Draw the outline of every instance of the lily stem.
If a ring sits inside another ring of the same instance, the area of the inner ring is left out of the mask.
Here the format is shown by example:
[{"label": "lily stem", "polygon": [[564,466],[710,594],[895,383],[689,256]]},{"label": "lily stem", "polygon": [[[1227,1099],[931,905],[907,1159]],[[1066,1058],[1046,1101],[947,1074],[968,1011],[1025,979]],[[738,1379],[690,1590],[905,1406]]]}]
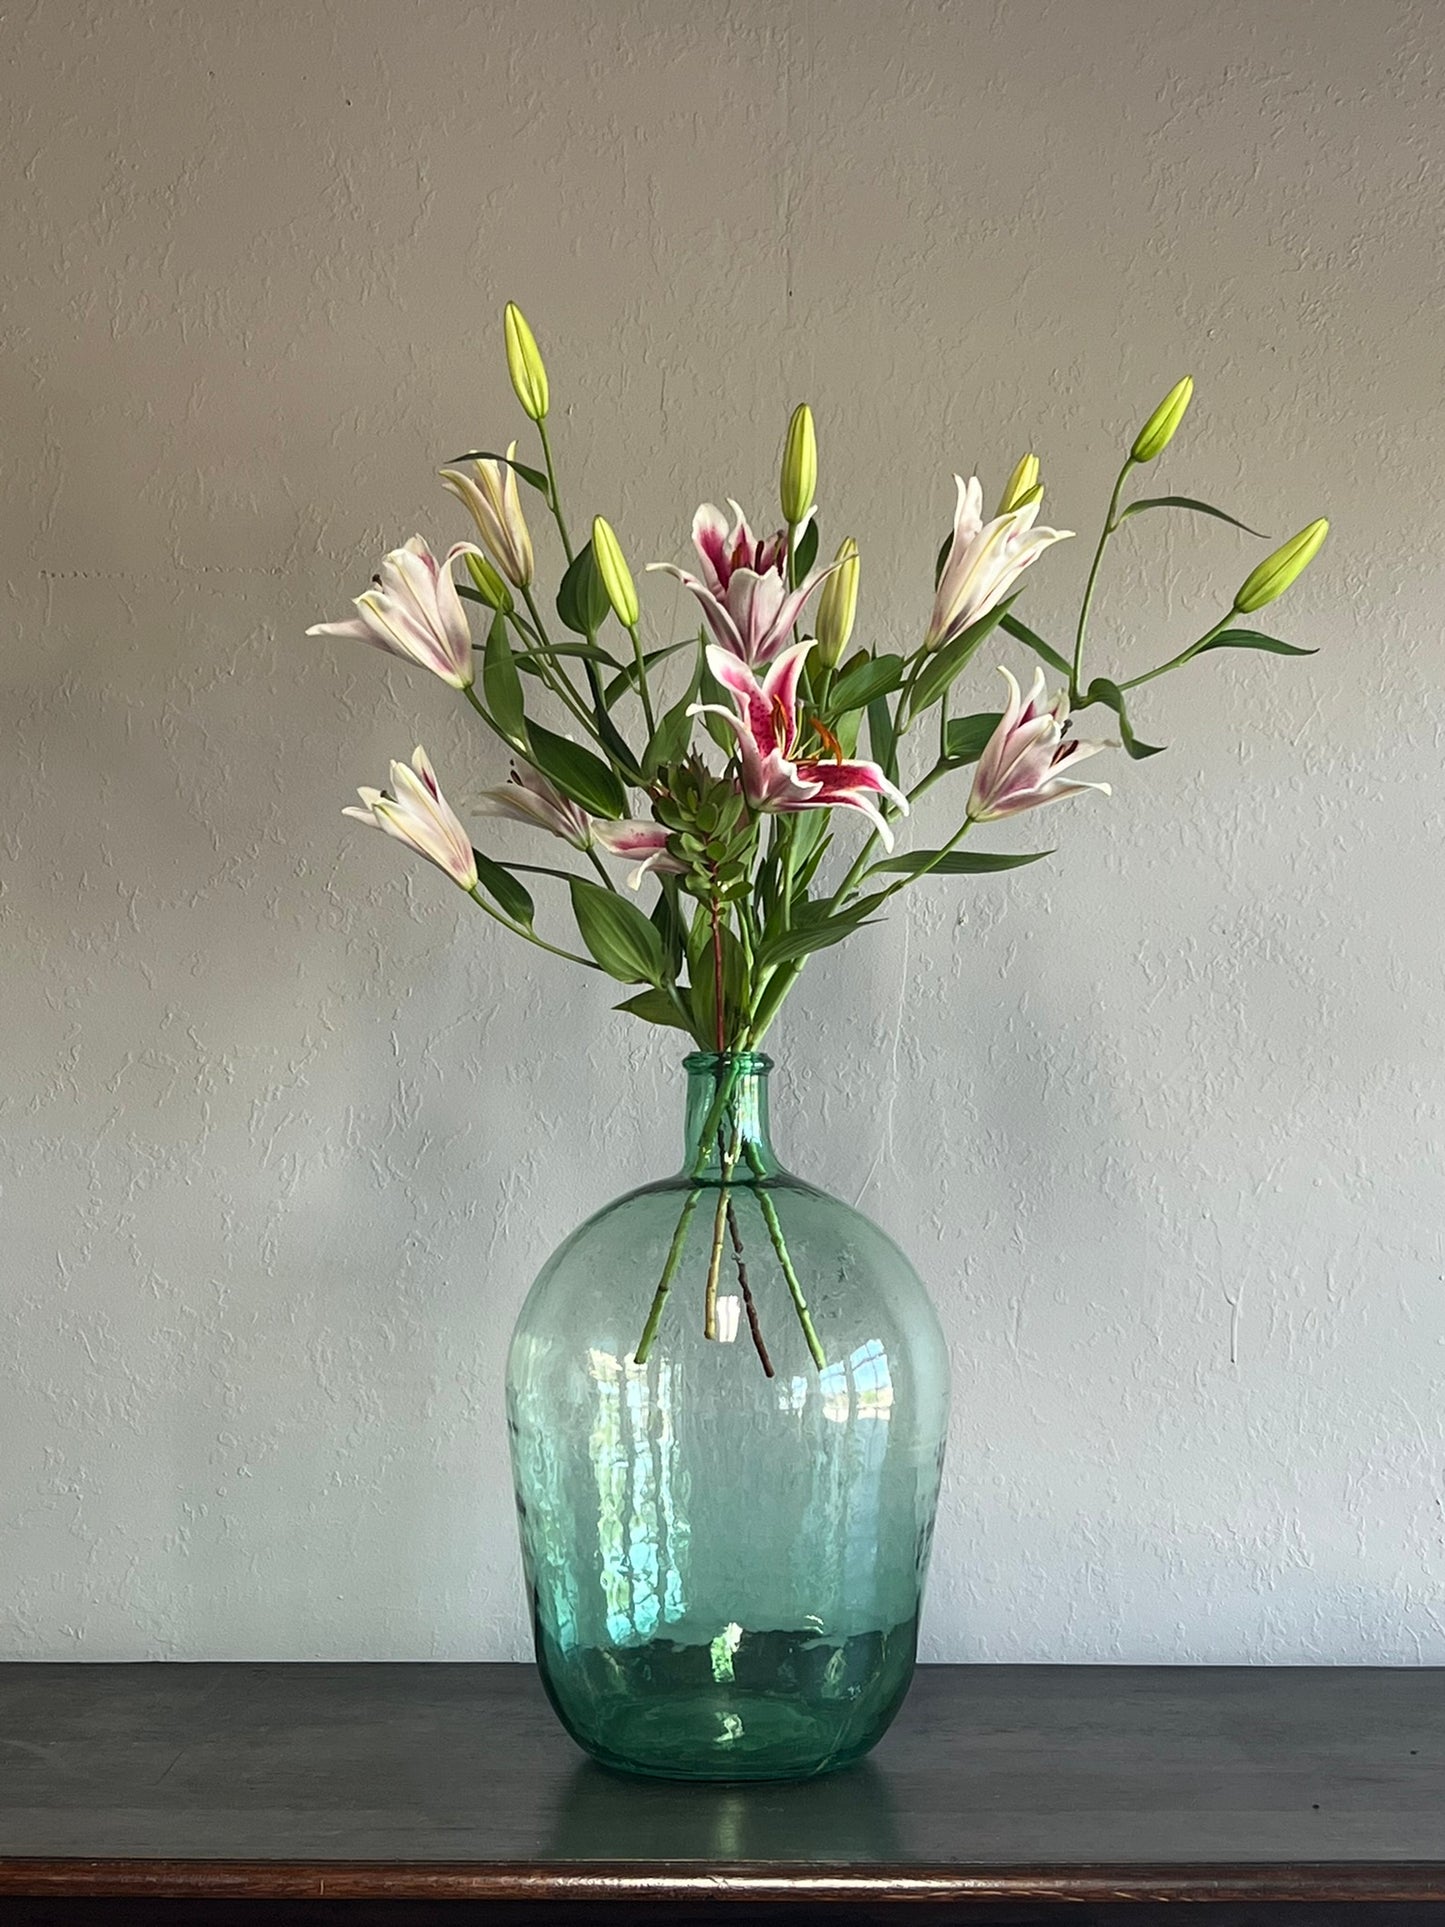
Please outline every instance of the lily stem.
[{"label": "lily stem", "polygon": [[802,1286],[788,1250],[782,1226],[772,1197],[765,1187],[765,1173],[757,1146],[748,1143],[743,1151],[759,1183],[756,1194],[772,1244],[791,1296],[799,1323],[815,1365],[820,1372],[826,1369],[827,1359],[815,1328]]},{"label": "lily stem", "polygon": [[1113,488],[1105,521],[1092,561],[1081,604],[1076,632],[1069,688],[1070,706],[1077,706],[1082,692],[1082,673],[1084,641],[1093,598],[1107,542],[1119,525],[1116,511],[1125,484],[1135,464],[1132,454],[1126,459]]}]

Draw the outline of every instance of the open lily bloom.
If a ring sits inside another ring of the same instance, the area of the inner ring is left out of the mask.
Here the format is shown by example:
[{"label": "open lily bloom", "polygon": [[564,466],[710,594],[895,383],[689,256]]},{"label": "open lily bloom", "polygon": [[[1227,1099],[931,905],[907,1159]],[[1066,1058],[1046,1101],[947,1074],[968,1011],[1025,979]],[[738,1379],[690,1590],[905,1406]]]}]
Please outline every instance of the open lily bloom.
[{"label": "open lily bloom", "polygon": [[1001,668],[1010,690],[1008,705],[977,764],[967,815],[976,822],[1006,817],[1089,789],[1110,795],[1109,784],[1072,781],[1068,773],[1076,764],[1108,746],[1065,736],[1069,710],[1067,694],[1062,691],[1048,704],[1043,668],[1036,668],[1033,684],[1026,699],[1009,669]]},{"label": "open lily bloom", "polygon": [[743,791],[754,810],[787,812],[816,808],[841,807],[856,809],[871,819],[886,847],[892,849],[892,832],[875,799],[883,796],[905,815],[908,809],[907,799],[874,762],[842,759],[800,759],[795,755],[800,732],[796,703],[798,679],[813,641],[809,639],[786,650],[768,667],[760,681],[750,666],[725,649],[711,644],[706,654],[712,674],[734,699],[736,712],[717,705],[693,705],[690,714],[716,713],[736,731]]},{"label": "open lily bloom", "polygon": [[398,839],[439,868],[468,893],[476,889],[478,878],[476,859],[468,833],[440,791],[436,775],[422,747],[414,750],[411,766],[395,761],[390,765],[391,794],[372,788],[359,788],[363,807],[349,806],[342,812]]},{"label": "open lily bloom", "polygon": [[1039,497],[984,524],[982,486],[976,475],[966,483],[961,476],[955,476],[958,493],[953,537],[937,587],[924,648],[941,647],[997,606],[1024,572],[1052,543],[1071,538],[1073,532],[1033,527],[1040,504]]},{"label": "open lily bloom", "polygon": [[443,485],[468,508],[494,561],[514,587],[527,588],[534,577],[534,557],[530,534],[521,506],[515,469],[512,465],[517,443],[510,443],[505,461],[490,457],[475,460],[473,476],[456,467],[440,470]]},{"label": "open lily bloom", "polygon": [[468,689],[474,680],[472,644],[467,618],[450,570],[458,556],[481,553],[472,542],[456,544],[438,562],[419,533],[383,559],[372,588],[355,601],[357,616],[343,621],[313,625],[305,632],[310,637],[329,636],[357,639],[426,668],[456,689]]},{"label": "open lily bloom", "polygon": [[610,855],[641,859],[626,877],[628,887],[637,891],[648,874],[682,874],[687,866],[670,853],[667,846],[670,833],[662,824],[635,819],[614,821],[598,819],[591,824],[595,844]]},{"label": "open lily bloom", "polygon": [[784,573],[786,535],[757,540],[734,502],[738,522],[730,533],[719,510],[705,503],[694,518],[694,538],[705,575],[701,578],[672,564],[652,563],[648,569],[670,573],[696,596],[716,644],[747,665],[766,666],[790,645],[792,632],[812,594],[839,564],[815,570],[793,590],[788,588]]},{"label": "open lily bloom", "polygon": [[692,538],[700,560],[703,579],[710,593],[718,599],[725,598],[733,572],[745,568],[761,576],[772,570],[782,577],[786,563],[787,533],[783,529],[764,539],[755,537],[738,502],[728,498],[735,520],[730,530],[725,515],[713,503],[700,505],[693,520]]},{"label": "open lily bloom", "polygon": [[475,807],[480,813],[531,823],[566,841],[578,850],[587,850],[592,840],[592,820],[580,806],[562,794],[540,771],[519,758],[513,763],[508,783],[483,791],[476,799]]}]

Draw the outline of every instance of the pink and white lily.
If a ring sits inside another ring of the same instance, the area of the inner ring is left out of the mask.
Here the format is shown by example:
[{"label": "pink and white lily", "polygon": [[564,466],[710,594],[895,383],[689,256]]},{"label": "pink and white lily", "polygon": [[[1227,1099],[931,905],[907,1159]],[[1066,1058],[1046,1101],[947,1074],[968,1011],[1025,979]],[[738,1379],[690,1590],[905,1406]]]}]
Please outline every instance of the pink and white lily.
[{"label": "pink and white lily", "polygon": [[482,791],[474,805],[480,813],[526,822],[542,828],[578,850],[589,849],[592,839],[592,819],[579,805],[565,796],[539,771],[526,761],[518,759],[513,762],[508,783]]},{"label": "pink and white lily", "polygon": [[693,704],[691,714],[715,713],[723,717],[736,732],[743,791],[752,809],[783,813],[815,808],[844,807],[859,810],[873,822],[886,848],[892,849],[892,832],[875,799],[887,798],[902,815],[908,813],[908,800],[874,762],[796,757],[800,732],[796,701],[800,672],[813,643],[810,638],[785,650],[766,668],[760,680],[751,667],[727,649],[711,644],[706,655],[712,674],[734,699],[736,713],[719,705]]},{"label": "pink and white lily", "polygon": [[1040,497],[984,523],[983,494],[980,479],[955,476],[958,493],[953,537],[937,587],[924,649],[942,647],[995,607],[1009,593],[1022,573],[1054,542],[1071,538],[1073,532],[1033,527],[1040,505]]},{"label": "pink and white lily", "polygon": [[481,553],[473,543],[455,544],[440,561],[433,556],[426,541],[418,534],[383,559],[371,589],[355,600],[356,618],[314,625],[305,632],[309,637],[332,636],[363,640],[388,653],[419,664],[459,691],[470,687],[474,679],[472,643],[466,615],[450,570],[458,556]]},{"label": "pink and white lily", "polygon": [[419,745],[413,753],[411,766],[393,761],[390,767],[391,793],[365,787],[358,790],[363,807],[349,806],[343,812],[399,840],[439,868],[469,894],[477,888],[478,870],[469,834],[443,796],[431,763]]},{"label": "pink and white lily", "polygon": [[443,485],[467,507],[492,558],[513,587],[524,589],[532,583],[535,565],[531,538],[521,506],[514,461],[517,442],[510,443],[505,461],[494,457],[476,459],[471,475],[458,467],[440,470]]},{"label": "pink and white lily", "polygon": [[668,830],[658,823],[632,819],[616,821],[591,817],[582,807],[561,793],[542,773],[520,758],[513,762],[509,783],[482,792],[474,805],[481,813],[526,822],[545,830],[582,852],[596,847],[613,856],[640,860],[625,880],[635,891],[648,873],[681,872],[687,867],[667,852]]},{"label": "pink and white lily", "polygon": [[669,832],[662,824],[637,819],[618,821],[594,820],[592,827],[594,842],[609,855],[640,859],[624,880],[633,891],[638,890],[647,874],[683,873],[687,866],[668,851]]},{"label": "pink and white lily", "polygon": [[766,666],[790,645],[791,633],[811,595],[838,565],[834,563],[814,571],[794,589],[788,589],[785,574],[787,534],[779,534],[761,541],[754,537],[739,507],[732,503],[738,520],[730,532],[720,511],[710,504],[701,505],[694,519],[693,536],[704,572],[701,578],[671,564],[653,563],[648,568],[670,573],[696,596],[716,644],[747,665]]},{"label": "pink and white lily", "polygon": [[1070,779],[1069,770],[1108,745],[1084,741],[1065,736],[1070,707],[1064,690],[1048,703],[1043,670],[1037,667],[1028,697],[1024,697],[1010,670],[1001,667],[1010,689],[1009,702],[977,765],[967,812],[970,821],[979,822],[1002,818],[1088,790],[1111,794],[1108,783],[1083,783]]}]

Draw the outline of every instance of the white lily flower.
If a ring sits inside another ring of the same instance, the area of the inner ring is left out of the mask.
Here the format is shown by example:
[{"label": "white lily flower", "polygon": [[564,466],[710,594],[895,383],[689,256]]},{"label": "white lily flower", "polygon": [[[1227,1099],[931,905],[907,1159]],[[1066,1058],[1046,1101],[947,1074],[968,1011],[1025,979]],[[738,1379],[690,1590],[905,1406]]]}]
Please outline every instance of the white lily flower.
[{"label": "white lily flower", "polygon": [[474,462],[475,475],[451,468],[440,470],[443,483],[468,509],[491,556],[514,587],[527,588],[533,580],[534,558],[530,535],[521,507],[516,473],[512,465],[517,444],[515,440],[509,446],[505,462],[491,457]]},{"label": "white lily flower", "polygon": [[439,563],[420,534],[384,557],[371,589],[356,600],[357,617],[338,622],[313,625],[305,632],[310,637],[329,636],[363,640],[388,653],[415,662],[457,689],[466,690],[474,680],[472,643],[466,615],[450,570],[459,555],[480,553],[472,542],[454,545]]},{"label": "white lily flower", "polygon": [[480,813],[526,822],[542,828],[580,850],[588,849],[592,840],[592,824],[587,812],[560,792],[540,771],[520,758],[513,761],[509,783],[483,791],[476,799],[475,806]]},{"label": "white lily flower", "polygon": [[968,806],[968,816],[974,823],[999,819],[1089,790],[1111,794],[1108,783],[1081,783],[1071,775],[1076,764],[1105,748],[1105,744],[1080,740],[1067,735],[1069,708],[1067,693],[1062,690],[1049,704],[1043,670],[1037,667],[1027,698],[1008,669],[1000,667],[1010,689],[1008,704],[978,762]]},{"label": "white lily flower", "polygon": [[1072,531],[1033,527],[1040,505],[1039,497],[984,523],[982,516],[983,493],[980,479],[955,476],[958,494],[953,537],[938,584],[924,647],[932,650],[952,640],[996,606],[1009,593],[1018,577],[1054,542],[1072,537]]},{"label": "white lily flower", "polygon": [[476,857],[467,831],[441,793],[435,773],[421,745],[416,747],[410,767],[395,760],[390,766],[391,794],[367,787],[357,790],[364,807],[348,806],[342,813],[387,833],[433,863],[469,894],[478,884]]}]

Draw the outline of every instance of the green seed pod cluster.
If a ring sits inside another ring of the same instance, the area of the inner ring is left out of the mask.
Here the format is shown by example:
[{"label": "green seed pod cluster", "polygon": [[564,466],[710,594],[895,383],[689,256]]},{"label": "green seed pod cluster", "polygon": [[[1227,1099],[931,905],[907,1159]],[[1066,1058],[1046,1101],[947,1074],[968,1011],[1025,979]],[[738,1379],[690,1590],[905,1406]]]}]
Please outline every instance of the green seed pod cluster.
[{"label": "green seed pod cluster", "polygon": [[697,756],[666,769],[654,798],[654,816],[670,830],[669,853],[688,866],[681,887],[700,899],[733,895],[747,883],[755,834],[743,797],[728,779],[712,774]]}]

